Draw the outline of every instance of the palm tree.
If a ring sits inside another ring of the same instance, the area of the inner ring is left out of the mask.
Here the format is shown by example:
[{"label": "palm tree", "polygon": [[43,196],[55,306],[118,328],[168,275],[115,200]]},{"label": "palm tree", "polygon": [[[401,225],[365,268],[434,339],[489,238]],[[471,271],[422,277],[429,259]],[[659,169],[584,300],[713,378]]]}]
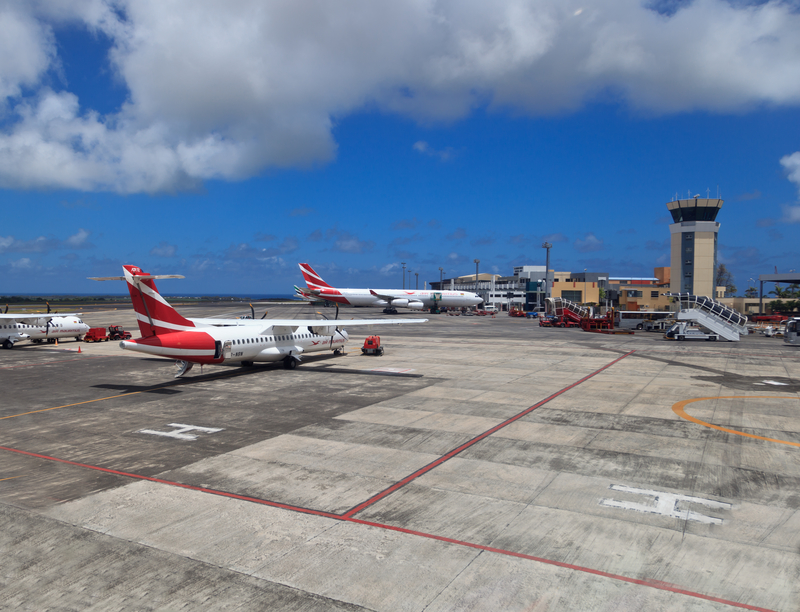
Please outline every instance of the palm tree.
[{"label": "palm tree", "polygon": [[793,297],[790,290],[781,288],[777,283],[773,291],[768,292],[768,295],[774,295],[778,298],[788,298]]}]

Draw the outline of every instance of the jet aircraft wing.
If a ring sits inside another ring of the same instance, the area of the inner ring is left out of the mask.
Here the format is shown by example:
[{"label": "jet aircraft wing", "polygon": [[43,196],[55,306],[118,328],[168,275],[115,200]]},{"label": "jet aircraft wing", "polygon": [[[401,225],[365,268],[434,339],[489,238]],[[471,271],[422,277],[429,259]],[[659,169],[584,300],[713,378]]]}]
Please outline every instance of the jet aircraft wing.
[{"label": "jet aircraft wing", "polygon": [[394,300],[399,298],[400,296],[391,295],[387,294],[382,294],[370,289],[370,293],[374,296],[380,299],[384,300],[388,302],[392,302]]}]

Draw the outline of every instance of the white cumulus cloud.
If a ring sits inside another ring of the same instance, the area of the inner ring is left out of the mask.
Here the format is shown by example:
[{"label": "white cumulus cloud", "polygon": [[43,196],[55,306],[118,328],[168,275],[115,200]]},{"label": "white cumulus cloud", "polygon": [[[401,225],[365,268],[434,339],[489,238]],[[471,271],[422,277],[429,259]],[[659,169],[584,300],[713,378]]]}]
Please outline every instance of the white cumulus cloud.
[{"label": "white cumulus cloud", "polygon": [[[0,188],[68,188],[86,191],[165,192],[196,188],[207,179],[241,180],[270,168],[326,163],[337,154],[332,129],[336,119],[370,107],[424,121],[458,121],[478,106],[532,115],[576,110],[595,96],[610,93],[634,109],[651,114],[689,111],[740,112],[762,105],[797,105],[800,101],[800,15],[789,2],[743,3],[730,0],[694,0],[658,12],[640,0],[600,0],[588,4],[571,0],[500,0],[493,2],[438,0],[375,2],[368,0],[238,0],[229,4],[188,0],[77,0],[73,2],[8,0],[0,9]],[[62,78],[57,38],[63,28],[79,28],[111,41],[108,62],[114,78],[127,90],[126,102],[113,114],[103,115],[83,106]],[[415,147],[420,153],[443,155],[421,141]]]},{"label": "white cumulus cloud", "polygon": [[[797,152],[783,157],[780,162],[787,171],[789,180],[796,184],[800,194],[800,152]],[[783,209],[784,214],[783,221],[787,223],[800,223],[800,205],[796,206],[784,206]]]}]

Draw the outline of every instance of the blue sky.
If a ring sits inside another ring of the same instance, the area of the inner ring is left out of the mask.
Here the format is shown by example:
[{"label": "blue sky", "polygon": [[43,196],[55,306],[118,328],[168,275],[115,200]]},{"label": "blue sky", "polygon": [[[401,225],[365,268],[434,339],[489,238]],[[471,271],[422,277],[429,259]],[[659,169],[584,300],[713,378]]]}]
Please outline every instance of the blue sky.
[{"label": "blue sky", "polygon": [[238,5],[86,0],[71,3],[10,1],[0,8],[0,120],[0,294],[124,291],[85,280],[88,276],[121,274],[121,264],[137,264],[149,272],[185,274],[187,280],[162,282],[168,293],[288,294],[302,279],[296,263],[309,261],[332,285],[388,288],[402,286],[401,261],[424,282],[473,272],[478,257],[481,270],[510,275],[513,265],[544,263],[543,240],[552,242],[551,263],[555,269],[605,271],[617,276],[650,276],[655,266],[669,265],[667,201],[677,196],[721,194],[719,257],[733,273],[740,293],[760,274],[800,269],[800,40],[800,7],[797,2],[518,0],[502,2],[248,2]]}]

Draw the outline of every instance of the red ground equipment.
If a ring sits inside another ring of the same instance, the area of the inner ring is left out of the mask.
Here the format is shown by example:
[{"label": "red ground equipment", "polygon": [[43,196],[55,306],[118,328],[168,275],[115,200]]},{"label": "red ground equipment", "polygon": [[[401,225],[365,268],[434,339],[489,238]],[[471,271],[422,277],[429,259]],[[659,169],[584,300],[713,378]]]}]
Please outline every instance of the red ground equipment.
[{"label": "red ground equipment", "polygon": [[126,340],[132,338],[132,334],[119,326],[108,326],[108,339],[113,340]]},{"label": "red ground equipment", "polygon": [[106,329],[102,327],[97,327],[93,328],[90,328],[84,337],[84,342],[93,342],[106,341],[109,339],[106,333]]},{"label": "red ground equipment", "polygon": [[525,317],[526,315],[525,311],[522,310],[517,308],[510,308],[508,313],[510,317]]},{"label": "red ground equipment", "polygon": [[380,336],[368,336],[366,339],[362,348],[362,353],[366,355],[373,355],[382,356],[384,353],[384,348],[380,344]]}]

